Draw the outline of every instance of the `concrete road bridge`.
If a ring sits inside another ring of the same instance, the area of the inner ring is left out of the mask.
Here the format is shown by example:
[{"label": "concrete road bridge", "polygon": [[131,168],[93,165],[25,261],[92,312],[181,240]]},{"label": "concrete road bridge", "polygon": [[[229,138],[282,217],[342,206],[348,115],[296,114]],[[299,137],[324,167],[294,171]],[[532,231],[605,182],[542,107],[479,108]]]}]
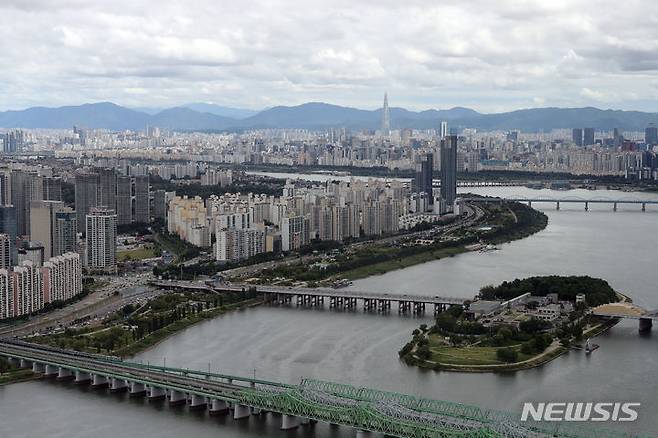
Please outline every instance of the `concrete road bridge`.
[{"label": "concrete road bridge", "polygon": [[658,322],[658,310],[647,310],[630,302],[619,302],[606,304],[593,308],[590,314],[601,317],[617,318],[634,319],[639,320],[639,332],[648,332],[651,330],[654,320]]},{"label": "concrete road bridge", "polygon": [[71,380],[80,385],[87,384],[96,389],[114,392],[128,392],[131,397],[147,397],[150,401],[163,400],[173,405],[186,405],[192,410],[207,410],[212,414],[232,415],[235,420],[245,419],[253,415],[274,415],[281,419],[281,429],[312,428],[312,423],[321,421],[353,429],[358,437],[370,432],[403,438],[505,438],[538,438],[559,437],[582,438],[607,437],[632,438],[630,434],[603,432],[575,426],[571,423],[552,423],[522,422],[519,415],[439,400],[425,399],[407,395],[304,378],[298,386],[251,378],[194,370],[125,362],[115,358],[65,350],[33,344],[14,339],[2,339],[0,343],[0,354],[19,366],[58,380]]},{"label": "concrete road bridge", "polygon": [[400,313],[409,313],[419,314],[424,313],[428,307],[436,314],[453,305],[464,305],[466,299],[453,297],[429,296],[382,292],[372,292],[327,288],[304,288],[262,285],[237,284],[212,287],[203,283],[198,283],[182,281],[154,281],[150,283],[156,287],[162,288],[212,292],[243,292],[248,290],[263,295],[266,302],[271,303],[285,303],[294,302],[300,306],[323,306],[326,300],[331,308],[356,308],[360,302],[364,310],[391,311],[392,303],[396,304]]},{"label": "concrete road bridge", "polygon": [[607,204],[612,206],[613,211],[617,211],[619,205],[623,205],[628,204],[641,206],[642,211],[646,211],[646,205],[658,205],[658,199],[624,198],[616,198],[600,197],[584,198],[575,196],[557,197],[538,197],[516,196],[512,195],[507,197],[466,197],[461,199],[468,203],[489,203],[512,202],[518,202],[527,203],[530,207],[534,203],[554,203],[559,211],[561,204],[583,204],[586,212],[592,204]]},{"label": "concrete road bridge", "polygon": [[[524,186],[528,182],[518,181],[480,181],[474,180],[470,181],[466,180],[457,181],[457,187],[515,187]],[[440,187],[441,183],[440,179],[434,179],[432,183],[433,187]]]}]

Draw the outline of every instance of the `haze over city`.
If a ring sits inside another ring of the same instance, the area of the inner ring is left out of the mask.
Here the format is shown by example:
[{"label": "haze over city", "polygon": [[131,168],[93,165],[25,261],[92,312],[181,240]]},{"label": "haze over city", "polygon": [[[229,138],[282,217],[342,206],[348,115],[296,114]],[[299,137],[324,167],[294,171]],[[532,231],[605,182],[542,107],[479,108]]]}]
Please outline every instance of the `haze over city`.
[{"label": "haze over city", "polygon": [[658,339],[652,326],[658,319],[656,255],[658,214],[658,19],[649,0],[486,0],[333,1],[121,0],[0,0],[0,438],[383,438],[649,438],[658,434]]},{"label": "haze over city", "polygon": [[97,2],[80,0],[48,1],[4,0],[0,5],[0,15],[7,24],[0,29],[3,65],[0,71],[0,110],[109,101],[131,107],[170,107],[196,101],[257,110],[273,106],[319,101],[368,109],[379,108],[383,89],[395,97],[396,105],[415,110],[464,106],[483,112],[497,112],[523,108],[552,106],[569,107],[594,106],[605,108],[657,111],[656,51],[658,32],[650,1],[627,1],[622,8],[617,1],[466,1],[355,2],[351,1],[256,1],[248,3],[201,1],[164,1],[160,2],[130,1]]}]

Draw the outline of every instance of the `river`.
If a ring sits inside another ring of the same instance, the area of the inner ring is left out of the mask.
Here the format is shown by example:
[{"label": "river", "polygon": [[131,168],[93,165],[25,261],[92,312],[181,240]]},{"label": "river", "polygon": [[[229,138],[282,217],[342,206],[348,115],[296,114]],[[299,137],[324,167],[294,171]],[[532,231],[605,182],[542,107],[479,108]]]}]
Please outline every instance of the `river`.
[{"label": "river", "polygon": [[[506,374],[471,374],[425,371],[404,365],[397,359],[397,351],[410,337],[411,331],[428,318],[344,311],[265,306],[234,312],[184,330],[136,357],[145,362],[218,371],[294,383],[304,376],[519,412],[524,401],[630,401],[642,403],[637,423],[609,426],[623,431],[651,433],[658,430],[656,385],[658,381],[658,335],[639,336],[636,321],[624,321],[596,340],[602,347],[589,356],[573,351],[539,368]],[[410,294],[445,295],[471,298],[481,286],[531,275],[558,274],[585,274],[605,278],[616,289],[631,296],[635,302],[648,308],[658,308],[658,271],[656,265],[658,206],[649,206],[644,214],[637,205],[625,206],[614,212],[608,205],[595,205],[586,213],[582,204],[563,204],[558,212],[553,204],[535,204],[549,215],[549,225],[544,231],[522,240],[502,245],[498,251],[465,254],[353,282],[352,290],[398,290]],[[29,382],[0,387],[0,436],[16,438],[40,436],[76,438],[218,436],[226,437],[287,436],[352,436],[350,431],[322,424],[285,433],[278,430],[279,420],[270,416],[252,417],[249,421],[239,422],[138,400],[128,400],[126,396],[97,392],[67,383]],[[538,191],[519,187],[463,189],[487,195],[556,196],[589,198],[604,197],[655,199],[655,194],[576,190],[566,192]]]}]

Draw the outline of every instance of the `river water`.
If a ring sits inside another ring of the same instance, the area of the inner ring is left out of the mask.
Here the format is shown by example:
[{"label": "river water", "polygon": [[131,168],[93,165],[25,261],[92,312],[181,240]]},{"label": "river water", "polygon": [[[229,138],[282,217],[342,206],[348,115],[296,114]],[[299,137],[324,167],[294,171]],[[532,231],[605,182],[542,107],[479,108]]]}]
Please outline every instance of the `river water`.
[{"label": "river water", "polygon": [[[608,426],[623,431],[649,433],[658,436],[658,395],[658,335],[639,336],[636,321],[622,322],[595,341],[602,347],[589,356],[573,351],[537,369],[505,374],[470,374],[424,371],[400,363],[396,352],[410,337],[411,331],[428,318],[345,311],[264,306],[235,312],[191,327],[136,357],[139,361],[202,369],[296,383],[303,377],[322,379],[517,412],[524,401],[630,401],[642,403],[637,423]],[[644,214],[637,205],[621,207],[616,213],[608,205],[594,205],[586,213],[582,204],[563,204],[558,212],[553,204],[534,204],[549,215],[549,225],[544,231],[525,239],[500,246],[498,251],[465,254],[357,281],[350,288],[357,290],[393,290],[411,294],[444,295],[471,298],[481,286],[531,275],[560,274],[586,274],[607,279],[614,288],[632,297],[636,303],[648,308],[658,308],[658,271],[656,267],[658,208],[649,206]],[[172,437],[352,436],[352,431],[321,424],[291,432],[278,431],[279,419],[270,415],[239,422],[157,404],[55,382],[30,382],[0,387],[0,437],[154,437]],[[556,192],[515,187],[467,189],[481,194],[594,198],[605,197],[655,199],[651,194],[577,190]]]}]

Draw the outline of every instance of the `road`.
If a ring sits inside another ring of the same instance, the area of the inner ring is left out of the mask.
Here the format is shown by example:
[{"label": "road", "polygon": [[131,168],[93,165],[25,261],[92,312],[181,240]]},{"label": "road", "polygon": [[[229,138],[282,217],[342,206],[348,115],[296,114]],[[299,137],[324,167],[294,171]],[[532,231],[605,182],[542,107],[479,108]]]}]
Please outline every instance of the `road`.
[{"label": "road", "polygon": [[156,295],[161,292],[148,287],[148,281],[152,280],[152,275],[148,273],[129,277],[116,277],[100,276],[94,277],[96,281],[104,281],[109,283],[100,289],[93,292],[81,300],[63,308],[41,315],[32,316],[26,321],[8,325],[0,326],[0,336],[23,336],[58,327],[67,327],[77,320],[88,317],[103,316],[116,310],[134,301]]}]

